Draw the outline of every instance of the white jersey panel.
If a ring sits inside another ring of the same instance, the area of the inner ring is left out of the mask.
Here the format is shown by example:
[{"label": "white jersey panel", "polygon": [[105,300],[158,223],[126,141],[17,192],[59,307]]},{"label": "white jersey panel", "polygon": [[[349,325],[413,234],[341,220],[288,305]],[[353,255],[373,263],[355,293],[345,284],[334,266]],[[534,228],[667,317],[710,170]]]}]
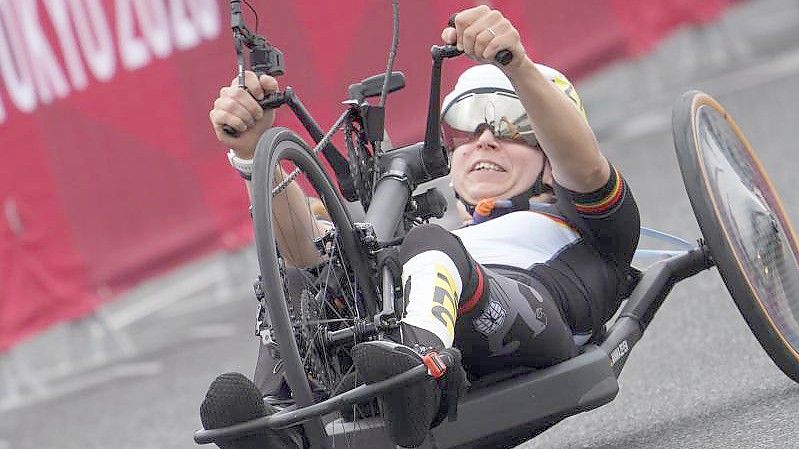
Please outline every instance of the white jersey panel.
[{"label": "white jersey panel", "polygon": [[535,264],[548,261],[562,249],[580,238],[578,233],[561,220],[533,211],[522,211],[511,213],[474,225],[451,231],[461,239],[465,247],[474,260],[480,264],[501,264],[526,269]]}]

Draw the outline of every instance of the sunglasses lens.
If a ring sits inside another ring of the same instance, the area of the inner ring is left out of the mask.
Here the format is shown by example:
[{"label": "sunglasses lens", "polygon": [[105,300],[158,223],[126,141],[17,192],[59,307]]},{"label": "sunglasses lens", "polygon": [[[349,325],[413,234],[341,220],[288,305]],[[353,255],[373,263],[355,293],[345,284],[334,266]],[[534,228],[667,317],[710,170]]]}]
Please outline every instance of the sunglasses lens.
[{"label": "sunglasses lens", "polygon": [[538,144],[526,113],[515,93],[508,91],[486,90],[488,91],[470,91],[455,99],[444,113],[442,119],[442,127],[446,141],[452,151],[457,146],[479,137],[485,129],[490,129],[495,138],[533,145]]},{"label": "sunglasses lens", "polygon": [[474,138],[474,133],[462,131],[449,126],[444,122],[442,122],[442,136],[445,144],[450,151],[454,150],[456,147],[467,143]]},{"label": "sunglasses lens", "polygon": [[502,129],[496,130],[485,123],[479,124],[474,131],[462,131],[449,126],[445,121],[442,125],[442,133],[445,145],[452,151],[458,146],[475,141],[487,128],[491,131],[495,138],[506,141],[534,146],[538,144],[535,134],[531,132],[524,134],[507,129]]}]

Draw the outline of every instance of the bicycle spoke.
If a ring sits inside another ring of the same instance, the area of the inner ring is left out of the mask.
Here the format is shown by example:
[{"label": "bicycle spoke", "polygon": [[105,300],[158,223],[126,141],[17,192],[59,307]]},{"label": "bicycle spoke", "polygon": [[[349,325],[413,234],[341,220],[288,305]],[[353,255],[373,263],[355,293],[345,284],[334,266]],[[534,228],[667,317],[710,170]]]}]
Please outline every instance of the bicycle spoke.
[{"label": "bicycle spoke", "polygon": [[327,324],[336,323],[351,322],[354,320],[350,319],[343,318],[339,318],[337,319],[323,319],[311,321],[306,322],[306,324],[316,325],[317,324]]},{"label": "bicycle spoke", "polygon": [[[349,278],[349,272],[352,271],[348,269],[348,267],[344,266],[344,270],[347,281],[347,285],[350,289],[349,294],[352,299],[357,301],[357,295],[355,285],[354,287],[355,282]],[[350,304],[349,303],[345,304],[350,308],[350,313],[357,318],[361,318],[359,309],[357,303]],[[339,259],[343,266],[345,259],[343,253],[339,252]],[[341,251],[338,246],[335,248],[337,251]],[[354,312],[351,307],[355,308]]]}]

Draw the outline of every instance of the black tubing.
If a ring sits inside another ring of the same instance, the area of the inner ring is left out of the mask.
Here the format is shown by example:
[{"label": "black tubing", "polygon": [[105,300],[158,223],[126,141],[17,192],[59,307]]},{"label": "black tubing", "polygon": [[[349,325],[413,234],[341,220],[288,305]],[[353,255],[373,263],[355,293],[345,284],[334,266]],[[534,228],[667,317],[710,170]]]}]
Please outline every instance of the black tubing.
[{"label": "black tubing", "polygon": [[394,158],[389,167],[377,184],[368,210],[366,214],[366,222],[372,224],[376,236],[379,242],[384,242],[393,239],[412,189],[407,177],[408,165],[402,158]]}]

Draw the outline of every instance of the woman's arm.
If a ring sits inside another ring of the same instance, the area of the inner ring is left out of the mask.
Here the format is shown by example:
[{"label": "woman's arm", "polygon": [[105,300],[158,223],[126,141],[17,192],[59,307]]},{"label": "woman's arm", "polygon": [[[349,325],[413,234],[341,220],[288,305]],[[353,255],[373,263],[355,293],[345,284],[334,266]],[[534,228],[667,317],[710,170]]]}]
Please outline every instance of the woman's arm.
[{"label": "woman's arm", "polygon": [[[299,186],[294,182],[290,182],[284,191],[273,197],[272,204],[273,229],[281,255],[288,265],[302,268],[316,265],[321,262],[320,252],[313,241],[322,236],[330,226],[317,220],[318,210],[317,200],[307,197]],[[280,169],[274,181],[273,186],[278,186],[287,175]],[[246,181],[247,190],[252,203],[251,182]]]},{"label": "woman's arm", "polygon": [[[234,79],[229,86],[223,87],[210,112],[209,116],[218,140],[233,150],[237,157],[246,160],[251,160],[254,156],[256,146],[262,134],[274,124],[274,110],[263,110],[254,98],[261,99],[267,94],[278,90],[278,84],[273,77],[262,75],[259,80],[253,72],[247,72],[244,80],[248,90],[238,88],[238,78]],[[315,245],[313,240],[323,234],[326,226],[317,221],[311,206],[312,200],[307,197],[295,182],[291,182],[284,191],[273,198],[273,220],[275,235],[281,254],[288,265],[299,267],[316,266],[321,260],[321,256]],[[223,125],[230,125],[241,133],[236,138],[223,132]],[[282,169],[277,171],[274,183],[276,187],[286,176]],[[246,181],[246,187],[252,203],[252,198],[250,181]]]},{"label": "woman's arm", "polygon": [[527,113],[542,149],[549,159],[554,179],[562,186],[577,192],[592,192],[604,186],[610,175],[610,166],[600,151],[594,134],[584,117],[568,97],[538,71],[532,61],[526,55],[519,65],[505,69]]},{"label": "woman's arm", "polygon": [[499,66],[509,78],[525,109],[541,146],[551,163],[553,175],[557,182],[568,189],[579,192],[591,192],[603,186],[610,177],[610,169],[608,163],[600,152],[593,132],[581,113],[569,98],[556,88],[551,81],[541,74],[526,53],[517,30],[500,12],[483,5],[457,13],[455,19],[456,28],[447,27],[441,35],[445,42],[455,44],[467,55],[480,62],[493,63],[495,55],[504,48],[512,52],[513,60],[506,66]]}]

